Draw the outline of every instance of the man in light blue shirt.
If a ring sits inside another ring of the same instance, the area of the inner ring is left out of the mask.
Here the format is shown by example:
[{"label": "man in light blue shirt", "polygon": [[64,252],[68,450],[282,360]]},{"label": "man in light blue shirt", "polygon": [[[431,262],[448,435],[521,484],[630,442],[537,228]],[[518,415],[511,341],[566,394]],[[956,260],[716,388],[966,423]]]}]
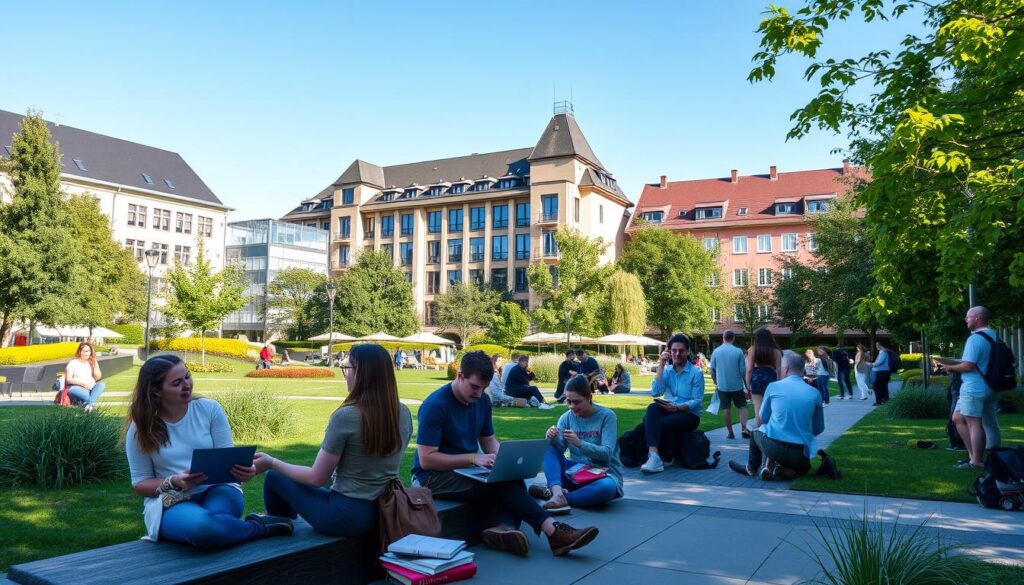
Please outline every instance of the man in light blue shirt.
[{"label": "man in light blue shirt", "polygon": [[965,345],[960,364],[944,366],[948,371],[962,373],[960,393],[953,416],[953,420],[968,452],[969,460],[958,462],[957,469],[984,468],[982,457],[985,449],[1000,446],[1001,438],[996,414],[998,395],[986,382],[982,372],[988,371],[992,344],[998,339],[997,333],[988,326],[990,315],[987,307],[975,306],[966,313],[965,321],[971,333]]},{"label": "man in light blue shirt", "polygon": [[[666,351],[662,353],[652,389],[652,396],[656,399],[647,409],[644,420],[645,436],[649,451],[648,459],[641,467],[642,473],[657,473],[664,470],[664,462],[659,450],[666,449],[670,450],[667,455],[678,450],[684,433],[694,431],[699,425],[705,383],[703,372],[689,361],[690,342],[685,335],[675,334],[668,342]],[[671,463],[671,456],[666,461]]]},{"label": "man in light blue shirt", "polygon": [[820,393],[801,379],[806,362],[802,355],[786,350],[782,359],[782,379],[768,385],[763,400],[760,415],[763,424],[753,432],[749,446],[748,462],[745,466],[737,461],[729,461],[729,467],[741,475],[758,476],[764,481],[775,479],[792,479],[811,470],[810,457],[817,452],[816,436],[824,431],[823,403]]},{"label": "man in light blue shirt", "polygon": [[746,406],[745,387],[746,359],[744,351],[733,345],[735,338],[734,331],[726,330],[723,334],[723,344],[713,351],[710,362],[710,375],[715,384],[724,424],[727,431],[727,439],[735,439],[732,424],[732,405],[738,409],[741,426],[741,433],[743,438],[749,438],[750,434],[747,428],[748,415]]}]

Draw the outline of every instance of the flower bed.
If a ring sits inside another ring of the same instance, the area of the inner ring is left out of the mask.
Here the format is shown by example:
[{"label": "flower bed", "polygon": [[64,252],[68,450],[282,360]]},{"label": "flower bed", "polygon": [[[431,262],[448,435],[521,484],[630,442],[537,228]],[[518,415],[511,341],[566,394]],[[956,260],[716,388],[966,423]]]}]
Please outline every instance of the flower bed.
[{"label": "flower bed", "polygon": [[[212,355],[249,360],[256,360],[259,353],[258,349],[242,341],[234,339],[209,338],[205,339],[205,351],[207,355]],[[150,343],[151,350],[160,351],[167,351],[199,354],[202,350],[201,339],[197,337],[181,338],[155,340]]]},{"label": "flower bed", "polygon": [[336,378],[335,372],[328,368],[318,367],[273,367],[275,368],[254,370],[247,372],[244,376],[252,378]]},{"label": "flower bed", "polygon": [[12,347],[0,349],[0,365],[17,365],[43,361],[48,361],[74,357],[75,352],[79,346],[78,342],[64,342],[60,343]]}]

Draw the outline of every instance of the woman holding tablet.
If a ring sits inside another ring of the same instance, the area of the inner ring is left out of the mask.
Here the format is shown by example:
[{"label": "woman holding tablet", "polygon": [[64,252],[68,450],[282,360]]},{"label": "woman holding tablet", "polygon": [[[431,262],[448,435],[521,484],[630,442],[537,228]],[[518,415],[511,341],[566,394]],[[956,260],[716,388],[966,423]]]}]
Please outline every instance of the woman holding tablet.
[{"label": "woman holding tablet", "polygon": [[[255,466],[257,472],[268,471],[264,483],[264,504],[269,515],[291,518],[301,516],[317,531],[329,535],[346,536],[367,533],[377,524],[377,500],[392,480],[398,478],[401,459],[412,433],[412,417],[408,408],[400,403],[392,358],[384,348],[375,344],[354,345],[342,365],[349,394],[329,418],[323,442],[312,467],[291,464],[263,453],[256,453]],[[330,490],[320,487],[334,476]]]},{"label": "woman holding tablet", "polygon": [[[165,354],[152,357],[141,367],[129,409],[129,424],[126,437],[126,449],[134,492],[145,498],[144,514],[148,537],[154,541],[160,539],[188,543],[201,548],[217,548],[270,536],[292,534],[291,521],[264,517],[241,518],[244,503],[240,483],[204,485],[205,473],[189,473],[193,449],[232,447],[233,443],[227,416],[216,401],[192,397],[193,382],[189,371],[179,357]],[[238,482],[246,482],[256,474],[255,467],[235,465],[230,472]]]}]

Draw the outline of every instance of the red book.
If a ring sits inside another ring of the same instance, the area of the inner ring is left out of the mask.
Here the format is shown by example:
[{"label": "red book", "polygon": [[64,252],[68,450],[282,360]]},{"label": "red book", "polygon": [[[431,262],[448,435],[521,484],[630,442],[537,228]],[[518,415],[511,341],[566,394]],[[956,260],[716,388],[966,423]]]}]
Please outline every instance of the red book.
[{"label": "red book", "polygon": [[477,565],[473,563],[462,565],[434,575],[427,575],[386,562],[381,563],[387,569],[391,578],[405,585],[435,585],[463,580],[474,576],[477,571]]}]

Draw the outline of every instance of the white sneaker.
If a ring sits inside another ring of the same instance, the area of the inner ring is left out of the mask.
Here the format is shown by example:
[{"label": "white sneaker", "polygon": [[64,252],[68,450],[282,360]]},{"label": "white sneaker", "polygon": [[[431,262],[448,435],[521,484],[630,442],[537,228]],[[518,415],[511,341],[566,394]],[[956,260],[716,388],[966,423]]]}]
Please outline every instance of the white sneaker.
[{"label": "white sneaker", "polygon": [[530,397],[528,401],[529,406],[539,408],[541,404],[539,400],[535,397]]},{"label": "white sneaker", "polygon": [[88,404],[83,408],[84,412],[92,412],[94,409],[93,405],[89,404]]},{"label": "white sneaker", "polygon": [[554,408],[554,406],[550,404],[544,403],[540,403],[537,407],[541,410],[549,410]]},{"label": "white sneaker", "polygon": [[648,474],[659,473],[664,471],[664,464],[658,453],[650,452],[647,460],[641,467],[641,472]]}]

